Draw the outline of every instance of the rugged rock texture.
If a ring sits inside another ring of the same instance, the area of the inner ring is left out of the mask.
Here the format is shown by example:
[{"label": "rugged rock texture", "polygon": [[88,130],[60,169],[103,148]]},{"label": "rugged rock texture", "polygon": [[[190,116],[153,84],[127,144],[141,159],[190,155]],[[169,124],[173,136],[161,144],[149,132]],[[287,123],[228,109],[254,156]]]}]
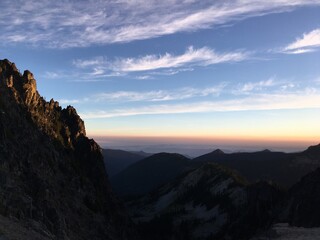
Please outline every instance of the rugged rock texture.
[{"label": "rugged rock texture", "polygon": [[[0,214],[8,219],[12,219],[23,227],[42,235],[44,239],[132,239],[130,223],[118,201],[111,192],[104,166],[100,148],[94,141],[87,139],[84,124],[73,107],[61,108],[58,103],[54,101],[47,102],[37,93],[36,82],[32,73],[27,70],[21,75],[15,64],[3,59],[0,63]],[[0,232],[5,233],[4,227],[0,225]]]},{"label": "rugged rock texture", "polygon": [[259,229],[264,229],[269,227],[272,223],[273,218],[276,213],[276,207],[282,195],[281,191],[273,185],[262,182],[253,185],[249,185],[244,179],[234,172],[224,167],[212,163],[208,163],[183,175],[171,182],[166,184],[148,195],[128,202],[128,207],[131,211],[132,219],[140,226],[141,232],[145,239],[178,240],[235,239],[233,240],[247,239],[251,236]]}]

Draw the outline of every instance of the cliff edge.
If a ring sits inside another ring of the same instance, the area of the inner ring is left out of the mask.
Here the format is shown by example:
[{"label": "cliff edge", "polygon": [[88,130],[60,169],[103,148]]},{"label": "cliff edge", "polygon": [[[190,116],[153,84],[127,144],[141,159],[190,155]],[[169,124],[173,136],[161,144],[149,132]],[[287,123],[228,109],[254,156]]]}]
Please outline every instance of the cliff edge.
[{"label": "cliff edge", "polygon": [[13,239],[18,230],[10,232],[10,223],[15,224],[23,229],[28,229],[30,234],[34,233],[35,235],[22,234],[24,239],[37,239],[38,234],[43,239],[123,239],[134,238],[131,223],[118,200],[112,193],[104,166],[100,146],[93,140],[87,138],[84,124],[74,108],[69,106],[65,109],[60,108],[59,103],[51,99],[48,103],[38,92],[35,79],[32,73],[26,69],[22,75],[14,64],[7,60],[0,60],[0,218],[9,225],[6,227],[0,226],[0,234],[9,239]]}]

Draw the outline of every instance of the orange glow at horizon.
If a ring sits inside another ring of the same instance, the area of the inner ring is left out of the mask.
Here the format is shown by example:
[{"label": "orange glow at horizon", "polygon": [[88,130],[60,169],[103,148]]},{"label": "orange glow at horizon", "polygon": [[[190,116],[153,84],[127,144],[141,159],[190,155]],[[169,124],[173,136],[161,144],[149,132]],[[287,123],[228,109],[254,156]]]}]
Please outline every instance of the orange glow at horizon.
[{"label": "orange glow at horizon", "polygon": [[171,142],[185,142],[197,144],[207,144],[211,142],[219,142],[222,144],[233,142],[232,143],[260,144],[267,143],[277,144],[275,143],[284,144],[290,144],[292,143],[306,145],[311,145],[320,143],[320,137],[316,136],[280,136],[260,136],[256,135],[230,136],[213,136],[186,135],[153,135],[149,134],[143,135],[142,134],[138,135],[113,134],[102,134],[92,133],[94,134],[89,134],[91,137],[99,139],[103,138],[107,138],[128,139],[138,139],[151,140],[155,141],[160,140]]}]

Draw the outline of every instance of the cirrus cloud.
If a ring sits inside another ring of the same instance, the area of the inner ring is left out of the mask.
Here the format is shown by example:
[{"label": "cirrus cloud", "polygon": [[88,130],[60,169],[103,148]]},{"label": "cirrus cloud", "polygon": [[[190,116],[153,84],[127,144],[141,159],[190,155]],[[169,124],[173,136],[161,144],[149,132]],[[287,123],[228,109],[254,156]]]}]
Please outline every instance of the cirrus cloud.
[{"label": "cirrus cloud", "polygon": [[133,41],[153,38],[176,33],[196,31],[230,23],[252,17],[278,12],[290,11],[302,6],[320,5],[320,0],[271,0],[267,1],[253,0],[236,0],[218,1],[204,0],[200,2],[192,0],[165,0],[161,1],[153,0],[146,1],[138,0],[131,1],[119,0],[94,1],[62,0],[53,1],[47,0],[38,1],[33,0],[1,0],[0,5],[1,12],[0,19],[0,27],[2,31],[0,39],[3,43],[12,44],[22,43],[32,45],[40,45],[45,47],[54,48],[86,47],[94,45],[129,42]]},{"label": "cirrus cloud", "polygon": [[[78,59],[73,61],[73,63],[76,67],[89,70],[93,76],[103,75],[114,72],[123,73],[138,72],[168,69],[183,68],[188,67],[212,65],[222,63],[237,62],[242,61],[248,58],[250,54],[246,52],[241,51],[218,53],[213,49],[206,47],[195,49],[191,45],[182,55],[174,55],[166,52],[164,55],[150,55],[134,58],[118,58],[113,61],[103,57],[98,57],[93,59],[85,60]],[[175,71],[172,73],[179,72]]]},{"label": "cirrus cloud", "polygon": [[298,38],[293,42],[286,46],[283,50],[284,53],[293,54],[301,54],[315,51],[319,49],[320,47],[320,27],[319,29],[315,29],[307,33],[304,33],[302,37]]}]

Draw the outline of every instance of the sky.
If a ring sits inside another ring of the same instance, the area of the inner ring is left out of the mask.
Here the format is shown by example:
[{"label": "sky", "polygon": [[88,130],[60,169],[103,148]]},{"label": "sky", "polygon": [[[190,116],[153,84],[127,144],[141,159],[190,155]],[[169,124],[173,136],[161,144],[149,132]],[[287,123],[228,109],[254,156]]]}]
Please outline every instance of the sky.
[{"label": "sky", "polygon": [[311,144],[320,143],[320,0],[271,0],[267,1],[249,0],[147,0],[58,0],[54,1],[46,0],[0,0],[0,59],[6,58],[15,63],[22,73],[27,68],[35,75],[39,93],[48,100],[54,98],[64,107],[72,104],[85,122],[88,136],[95,138],[107,147],[121,147],[136,146],[140,148],[148,144],[172,146],[173,142],[186,145],[240,149],[255,146],[277,149],[301,149]]}]

